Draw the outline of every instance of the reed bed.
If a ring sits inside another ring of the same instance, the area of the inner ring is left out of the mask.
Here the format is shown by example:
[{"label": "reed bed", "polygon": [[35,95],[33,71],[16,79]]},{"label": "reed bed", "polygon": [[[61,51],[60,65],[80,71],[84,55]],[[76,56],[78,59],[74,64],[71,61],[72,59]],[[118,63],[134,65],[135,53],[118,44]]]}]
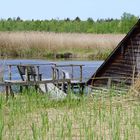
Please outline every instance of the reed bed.
[{"label": "reed bed", "polygon": [[70,98],[71,96],[62,101],[51,101],[46,95],[42,95],[31,91],[25,92],[22,94],[16,96],[16,98],[12,99],[9,98],[8,102],[5,101],[4,96],[0,95],[0,139],[9,140],[71,140],[98,140],[96,139],[103,140],[139,140],[140,136],[140,105],[139,98],[135,98],[129,97],[125,95],[117,95],[112,89],[107,93],[109,97],[103,96],[86,97],[82,96],[79,100],[75,100]]},{"label": "reed bed", "polygon": [[[31,58],[36,57],[48,57],[52,58],[63,57],[87,57],[93,59],[103,59],[107,57],[108,55],[116,46],[124,36],[124,34],[88,34],[68,33],[58,33],[38,32],[0,32],[0,56],[3,57],[27,57]],[[62,54],[69,54],[68,56]]]}]

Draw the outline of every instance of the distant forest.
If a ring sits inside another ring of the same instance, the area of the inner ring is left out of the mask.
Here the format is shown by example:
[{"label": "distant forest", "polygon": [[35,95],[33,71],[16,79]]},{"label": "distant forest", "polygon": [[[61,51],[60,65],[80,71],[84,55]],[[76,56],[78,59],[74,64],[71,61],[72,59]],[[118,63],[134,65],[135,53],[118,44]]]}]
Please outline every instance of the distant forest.
[{"label": "distant forest", "polygon": [[138,18],[138,17],[129,13],[123,13],[123,16],[122,14],[121,19],[115,19],[111,18],[105,19],[99,19],[95,21],[91,18],[89,18],[85,21],[83,21],[78,17],[77,17],[73,20],[67,18],[63,20],[56,19],[48,20],[23,20],[19,17],[16,18],[0,19],[0,31],[42,31],[53,32],[57,32],[62,33],[60,32],[73,33],[73,32],[80,33],[98,33],[96,34],[102,33],[100,34],[109,33],[127,33],[133,25],[137,22]]}]

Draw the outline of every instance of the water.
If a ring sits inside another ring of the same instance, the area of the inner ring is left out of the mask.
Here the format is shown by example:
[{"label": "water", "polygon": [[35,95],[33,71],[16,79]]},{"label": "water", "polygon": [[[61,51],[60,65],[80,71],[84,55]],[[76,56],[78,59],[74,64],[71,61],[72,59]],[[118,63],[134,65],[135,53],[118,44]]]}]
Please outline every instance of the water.
[{"label": "water", "polygon": [[[18,59],[14,60],[13,59],[9,60],[0,60],[0,70],[2,74],[2,70],[4,67],[4,80],[7,80],[8,78],[8,69],[7,65],[10,64],[21,64],[19,63],[24,64],[47,64],[51,62],[55,63],[59,65],[68,64],[66,65],[71,64],[85,65],[83,67],[83,77],[86,81],[94,74],[97,69],[103,62],[104,61],[52,61],[42,60],[36,59],[38,60],[33,59],[27,60],[23,59],[25,60]],[[41,66],[40,67],[40,73],[42,74],[43,78],[51,78],[52,74],[51,66],[43,65]],[[18,73],[18,71],[16,67],[13,67],[12,70],[12,78],[13,80],[20,79],[20,77]],[[79,78],[80,76],[80,69],[79,67],[75,67],[74,70],[74,76],[75,78]],[[69,68],[62,68],[65,70],[69,71],[71,75],[71,69]]]}]

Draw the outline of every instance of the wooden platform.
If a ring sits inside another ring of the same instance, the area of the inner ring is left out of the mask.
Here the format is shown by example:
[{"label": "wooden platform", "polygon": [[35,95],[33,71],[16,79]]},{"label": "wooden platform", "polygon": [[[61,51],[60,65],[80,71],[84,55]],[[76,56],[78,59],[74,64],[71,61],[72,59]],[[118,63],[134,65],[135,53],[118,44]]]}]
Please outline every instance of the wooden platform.
[{"label": "wooden platform", "polygon": [[[12,86],[20,86],[22,89],[24,86],[27,87],[34,86],[42,92],[44,93],[48,93],[49,94],[51,98],[62,99],[66,97],[68,93],[68,88],[73,89],[71,90],[78,89],[83,90],[85,85],[85,82],[82,81],[82,66],[84,65],[60,65],[50,64],[52,68],[52,78],[50,79],[44,79],[43,76],[40,71],[40,67],[39,65],[27,64],[22,64],[18,65],[8,65],[9,69],[9,80],[7,80],[3,81],[0,85],[1,85],[5,86],[7,99],[9,94],[13,96],[14,96],[14,91],[12,90]],[[21,79],[17,80],[12,80],[12,70],[11,72],[12,67],[16,67],[18,69]],[[80,67],[80,76],[79,80],[74,80],[73,69],[73,67]],[[72,76],[65,70],[62,69],[62,67],[71,67],[72,72]]]}]

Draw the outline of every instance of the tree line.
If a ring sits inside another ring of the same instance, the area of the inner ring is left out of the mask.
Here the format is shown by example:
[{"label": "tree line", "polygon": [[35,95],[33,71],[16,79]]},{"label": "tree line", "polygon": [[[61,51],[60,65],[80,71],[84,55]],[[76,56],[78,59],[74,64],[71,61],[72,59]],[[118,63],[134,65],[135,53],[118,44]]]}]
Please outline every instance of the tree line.
[{"label": "tree line", "polygon": [[137,22],[138,18],[138,17],[132,14],[128,13],[123,13],[123,16],[122,14],[121,19],[115,19],[111,18],[105,19],[99,19],[95,21],[91,18],[89,18],[85,21],[83,21],[78,17],[77,17],[73,20],[67,18],[63,20],[56,19],[46,20],[23,20],[19,17],[16,18],[0,19],[0,31],[42,31],[53,32],[57,32],[61,33],[62,32],[71,33],[75,32],[80,33],[98,33],[96,34],[103,33],[127,33],[133,25]]}]

